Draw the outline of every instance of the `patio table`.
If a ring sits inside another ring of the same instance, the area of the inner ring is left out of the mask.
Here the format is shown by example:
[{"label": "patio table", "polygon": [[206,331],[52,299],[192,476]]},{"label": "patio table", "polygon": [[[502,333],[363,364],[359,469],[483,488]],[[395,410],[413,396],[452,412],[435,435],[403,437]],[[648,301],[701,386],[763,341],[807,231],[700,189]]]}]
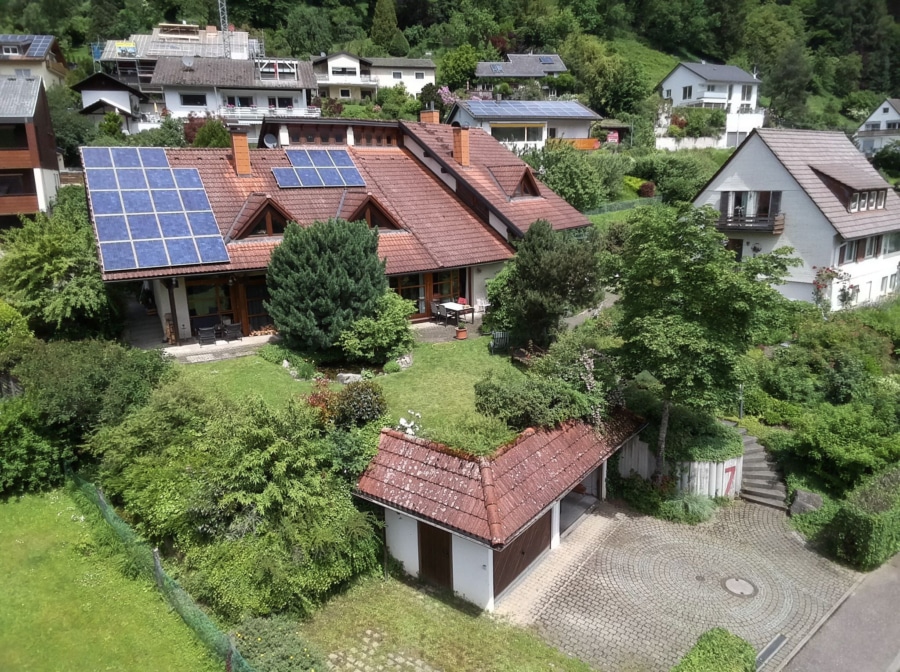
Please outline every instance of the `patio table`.
[{"label": "patio table", "polygon": [[448,313],[454,316],[459,325],[460,316],[463,316],[468,313],[472,315],[472,323],[475,324],[474,306],[461,304],[454,302],[448,302],[440,304],[446,309]]}]

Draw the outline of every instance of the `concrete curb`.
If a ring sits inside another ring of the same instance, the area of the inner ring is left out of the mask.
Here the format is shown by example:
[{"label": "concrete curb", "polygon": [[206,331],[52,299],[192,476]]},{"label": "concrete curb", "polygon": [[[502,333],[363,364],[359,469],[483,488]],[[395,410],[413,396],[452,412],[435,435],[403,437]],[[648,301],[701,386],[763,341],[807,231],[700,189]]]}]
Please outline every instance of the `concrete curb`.
[{"label": "concrete curb", "polygon": [[831,617],[858,588],[863,581],[868,577],[868,574],[861,574],[857,579],[830,609],[800,641],[796,646],[773,672],[782,672],[787,666],[800,652],[804,647]]}]

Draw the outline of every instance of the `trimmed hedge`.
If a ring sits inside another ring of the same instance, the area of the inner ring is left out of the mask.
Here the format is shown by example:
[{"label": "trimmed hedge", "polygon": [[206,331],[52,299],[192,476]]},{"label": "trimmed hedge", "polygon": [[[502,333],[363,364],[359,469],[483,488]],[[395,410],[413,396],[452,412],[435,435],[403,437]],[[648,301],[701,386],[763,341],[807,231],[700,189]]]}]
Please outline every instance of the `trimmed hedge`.
[{"label": "trimmed hedge", "polygon": [[756,652],[748,642],[724,629],[716,628],[708,631],[701,635],[693,647],[676,666],[672,668],[671,672],[756,672]]},{"label": "trimmed hedge", "polygon": [[900,468],[895,468],[868,480],[853,490],[842,503],[831,524],[835,555],[859,569],[868,570],[878,567],[900,550]]}]

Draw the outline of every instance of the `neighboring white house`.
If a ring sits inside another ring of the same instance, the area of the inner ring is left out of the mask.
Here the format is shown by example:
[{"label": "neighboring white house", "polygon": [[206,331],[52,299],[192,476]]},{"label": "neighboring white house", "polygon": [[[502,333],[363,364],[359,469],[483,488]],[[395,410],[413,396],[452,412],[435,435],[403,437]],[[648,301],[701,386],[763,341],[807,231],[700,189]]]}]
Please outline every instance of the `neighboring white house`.
[{"label": "neighboring white house", "polygon": [[317,81],[320,96],[338,99],[374,99],[379,87],[392,87],[402,83],[410,95],[418,96],[426,84],[434,84],[436,65],[429,59],[387,58],[364,58],[345,52],[340,52],[313,59],[312,64]]},{"label": "neighboring white house", "polygon": [[[758,106],[760,79],[736,66],[681,62],[661,81],[660,90],[663,99],[667,101],[667,108],[661,116],[657,136],[664,135],[669,125],[672,108],[683,107],[701,107],[721,109],[726,112],[726,125],[723,135],[709,146],[723,147],[737,147],[753,129],[763,127],[764,113]],[[660,148],[671,149],[665,141]],[[674,139],[658,137],[658,140],[669,141]]]},{"label": "neighboring white house", "polygon": [[56,84],[64,84],[68,73],[66,62],[58,42],[53,35],[1,34],[0,39],[0,77],[40,77],[43,81],[45,90]]},{"label": "neighboring white house", "polygon": [[309,108],[311,94],[317,88],[310,62],[293,59],[263,58],[243,61],[221,58],[184,58],[162,57],[158,61],[150,84],[162,89],[165,108],[168,113],[180,118],[187,118],[191,112],[202,116],[209,113],[221,116],[227,121],[240,122],[249,126],[249,136],[252,142],[257,139],[264,116],[305,117],[320,116],[319,108]]},{"label": "neighboring white house", "polygon": [[[558,54],[506,54],[507,61],[487,62],[477,62],[475,76],[479,81],[475,86],[475,90],[492,90],[496,83],[505,81],[515,86],[530,81],[540,82],[546,78],[552,78],[569,71]],[[553,97],[556,93],[547,81],[547,93]]]},{"label": "neighboring white house", "polygon": [[840,292],[850,293],[851,304],[870,302],[898,290],[898,263],[900,259],[900,197],[877,173],[844,133],[780,129],[756,129],[705,186],[693,203],[698,206],[708,205],[721,212],[718,229],[729,237],[729,246],[739,258],[789,245],[804,264],[791,270],[789,280],[778,289],[789,299],[811,301],[817,268],[831,267],[850,276],[847,282],[833,282],[828,293],[832,308],[841,308]]},{"label": "neighboring white house", "polygon": [[579,149],[596,148],[599,143],[591,138],[591,126],[602,118],[598,114],[577,101],[554,101],[471,100],[457,102],[448,114],[447,124],[481,128],[512,150],[543,147],[547,140],[554,139],[570,141]]},{"label": "neighboring white house", "polygon": [[900,98],[888,98],[876,108],[859,128],[856,135],[860,150],[868,156],[873,154],[892,142],[900,142]]},{"label": "neighboring white house", "polygon": [[607,459],[621,448],[634,444],[645,421],[624,409],[616,409],[601,430],[577,421],[549,430],[526,430],[512,443],[502,447],[491,457],[478,457],[392,430],[382,430],[378,452],[358,482],[356,495],[384,507],[385,538],[389,552],[402,564],[406,572],[455,593],[485,610],[493,611],[498,598],[533,565],[564,542],[565,533],[606,494]]},{"label": "neighboring white house", "polygon": [[147,97],[137,89],[117,80],[113,77],[102,72],[97,72],[81,81],[71,87],[75,91],[81,94],[82,102],[81,114],[89,116],[95,123],[99,124],[107,112],[114,111],[119,114],[123,121],[122,128],[127,133],[138,132],[141,128],[141,102],[147,102]]}]

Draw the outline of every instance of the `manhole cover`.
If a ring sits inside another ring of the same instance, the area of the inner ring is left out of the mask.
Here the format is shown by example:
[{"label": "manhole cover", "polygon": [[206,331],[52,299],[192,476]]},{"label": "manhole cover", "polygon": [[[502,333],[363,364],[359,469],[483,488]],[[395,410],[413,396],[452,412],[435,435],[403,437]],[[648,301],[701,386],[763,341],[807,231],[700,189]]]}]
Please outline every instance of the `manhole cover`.
[{"label": "manhole cover", "polygon": [[751,597],[757,593],[757,588],[747,580],[738,578],[728,578],[722,581],[722,584],[724,588],[733,594],[745,597]]}]

